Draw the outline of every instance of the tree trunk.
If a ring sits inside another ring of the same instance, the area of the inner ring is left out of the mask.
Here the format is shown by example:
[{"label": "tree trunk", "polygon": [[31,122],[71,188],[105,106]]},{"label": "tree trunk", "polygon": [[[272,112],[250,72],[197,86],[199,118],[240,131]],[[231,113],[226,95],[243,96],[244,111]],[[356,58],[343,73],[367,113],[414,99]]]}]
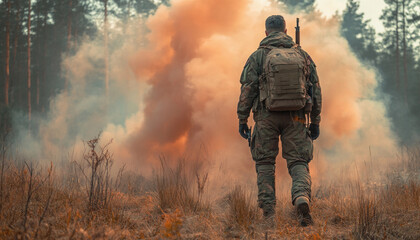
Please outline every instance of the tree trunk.
[{"label": "tree trunk", "polygon": [[27,86],[28,114],[28,120],[31,121],[31,0],[28,0],[29,4],[28,14],[27,39],[27,77],[28,75],[27,82]]},{"label": "tree trunk", "polygon": [[67,50],[69,51],[71,47],[71,42],[72,26],[72,0],[70,0],[69,3],[69,11],[67,25]]},{"label": "tree trunk", "polygon": [[6,32],[6,70],[5,89],[5,105],[8,106],[9,104],[9,94],[10,74],[10,13],[11,5],[10,0],[8,0],[7,5],[7,13]]},{"label": "tree trunk", "polygon": [[[41,64],[42,64],[40,60],[41,50],[41,46],[42,45],[38,44],[37,53],[37,58],[36,77],[36,108],[38,112],[39,110],[39,106],[40,100],[39,102],[40,96],[40,82],[41,68]],[[37,33],[38,37],[40,35],[42,26],[40,18],[40,11],[37,11]]]},{"label": "tree trunk", "polygon": [[395,16],[396,26],[396,76],[397,88],[399,92],[400,90],[400,58],[399,39],[399,15],[399,4],[398,0],[395,1],[396,5],[396,12]]},{"label": "tree trunk", "polygon": [[18,43],[19,33],[21,29],[21,22],[20,17],[21,11],[20,6],[17,2],[17,9],[16,24],[14,37],[13,50],[13,62],[12,69],[13,77],[11,78],[15,79],[15,81],[11,83],[14,87],[16,91],[15,94],[12,94],[12,102],[13,100],[24,106],[25,97],[24,96],[24,90],[20,90],[20,87],[23,83],[20,76],[21,74],[21,65],[18,60],[17,57]]},{"label": "tree trunk", "polygon": [[78,32],[76,27],[74,30],[74,49],[77,49],[78,43],[77,41],[78,37]]},{"label": "tree trunk", "polygon": [[[44,14],[43,24],[44,28],[43,33],[43,51],[42,58],[43,56],[42,67],[42,77],[40,85],[43,86],[42,91],[40,88],[40,93],[41,95],[41,90],[44,95],[47,91],[46,90],[46,66],[47,62],[46,58],[47,46],[47,38],[48,40],[47,33],[47,25],[48,13],[47,9],[45,9]],[[42,108],[41,111],[44,112],[44,104],[42,104]]]},{"label": "tree trunk", "polygon": [[408,95],[407,90],[408,86],[407,73],[407,58],[406,35],[406,14],[405,10],[406,0],[402,0],[402,10],[403,24],[402,28],[403,32],[403,69],[404,87],[404,95],[405,103],[408,104],[408,99],[407,101]]},{"label": "tree trunk", "polygon": [[127,13],[128,11],[127,18],[129,21],[131,14],[132,3],[132,0],[128,0],[128,4],[127,4],[128,6]]},{"label": "tree trunk", "polygon": [[37,106],[36,106],[38,110],[37,111],[39,110],[39,106],[40,90],[40,81],[39,76],[39,72],[38,70],[36,85],[37,83],[37,91],[36,102]]},{"label": "tree trunk", "polygon": [[104,36],[105,54],[105,94],[108,99],[109,89],[109,79],[108,66],[109,62],[108,55],[108,25],[107,18],[108,12],[107,6],[108,0],[104,0],[105,13],[104,14]]},{"label": "tree trunk", "polygon": [[[70,0],[69,3],[69,12],[67,22],[67,52],[69,55],[71,48],[71,43],[72,25],[72,0]],[[65,84],[64,88],[66,92],[68,88],[68,76],[66,76],[65,79]]]}]

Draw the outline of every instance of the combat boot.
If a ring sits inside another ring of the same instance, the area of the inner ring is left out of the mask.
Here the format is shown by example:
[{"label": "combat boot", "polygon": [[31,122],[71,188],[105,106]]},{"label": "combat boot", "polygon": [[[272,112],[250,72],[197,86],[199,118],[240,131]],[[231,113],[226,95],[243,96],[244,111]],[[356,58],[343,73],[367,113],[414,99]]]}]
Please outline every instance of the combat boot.
[{"label": "combat boot", "polygon": [[263,210],[263,218],[264,216],[263,224],[265,228],[270,228],[270,229],[275,227],[276,223],[275,222],[275,210],[273,206],[268,206],[270,207],[264,207]]},{"label": "combat boot", "polygon": [[301,226],[305,227],[313,224],[313,222],[312,218],[310,214],[309,204],[309,200],[307,197],[301,196],[302,197],[298,197],[295,201],[295,205],[297,210],[298,218],[299,221]]}]

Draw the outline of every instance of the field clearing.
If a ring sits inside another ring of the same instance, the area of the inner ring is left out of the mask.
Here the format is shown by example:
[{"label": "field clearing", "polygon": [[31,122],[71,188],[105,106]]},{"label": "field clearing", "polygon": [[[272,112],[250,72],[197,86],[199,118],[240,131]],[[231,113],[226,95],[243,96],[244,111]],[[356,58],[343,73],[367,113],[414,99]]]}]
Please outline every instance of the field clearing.
[{"label": "field clearing", "polygon": [[87,142],[87,150],[81,159],[70,161],[57,167],[52,165],[45,167],[26,161],[8,159],[4,153],[1,160],[0,209],[0,239],[7,239],[420,239],[420,199],[419,162],[418,154],[412,153],[386,176],[380,184],[364,181],[353,181],[325,184],[314,187],[311,210],[315,225],[305,228],[298,226],[297,216],[290,202],[288,193],[277,193],[278,200],[275,229],[267,229],[263,223],[262,214],[259,210],[253,193],[243,186],[233,186],[226,195],[209,200],[207,190],[208,173],[190,167],[182,159],[172,166],[162,157],[161,166],[149,179],[122,169],[112,172],[113,159],[107,145],[100,147],[98,138]]}]

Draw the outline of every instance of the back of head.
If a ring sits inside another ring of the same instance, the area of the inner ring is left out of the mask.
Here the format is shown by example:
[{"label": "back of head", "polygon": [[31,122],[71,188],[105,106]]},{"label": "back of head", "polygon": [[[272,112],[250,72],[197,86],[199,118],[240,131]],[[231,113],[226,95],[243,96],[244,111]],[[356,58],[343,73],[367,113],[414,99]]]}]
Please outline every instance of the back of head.
[{"label": "back of head", "polygon": [[285,20],[284,20],[283,16],[279,15],[272,15],[266,19],[265,25],[266,29],[266,32],[269,33],[276,31],[277,32],[285,32],[286,26]]}]

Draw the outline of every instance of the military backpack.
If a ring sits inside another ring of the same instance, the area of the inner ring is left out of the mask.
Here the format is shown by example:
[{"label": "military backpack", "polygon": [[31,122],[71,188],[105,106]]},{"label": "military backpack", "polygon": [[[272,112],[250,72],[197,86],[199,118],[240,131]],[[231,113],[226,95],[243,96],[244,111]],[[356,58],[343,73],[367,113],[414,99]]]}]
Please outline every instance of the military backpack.
[{"label": "military backpack", "polygon": [[308,71],[308,66],[306,57],[298,47],[286,48],[277,48],[270,46],[262,46],[259,48],[265,48],[270,50],[267,55],[263,67],[263,73],[260,78],[260,82],[259,86],[260,90],[260,101],[263,102],[266,108],[271,111],[294,111],[299,110],[305,107],[305,111],[310,111],[309,106],[311,109],[311,98],[308,93],[310,83],[307,79]]}]

